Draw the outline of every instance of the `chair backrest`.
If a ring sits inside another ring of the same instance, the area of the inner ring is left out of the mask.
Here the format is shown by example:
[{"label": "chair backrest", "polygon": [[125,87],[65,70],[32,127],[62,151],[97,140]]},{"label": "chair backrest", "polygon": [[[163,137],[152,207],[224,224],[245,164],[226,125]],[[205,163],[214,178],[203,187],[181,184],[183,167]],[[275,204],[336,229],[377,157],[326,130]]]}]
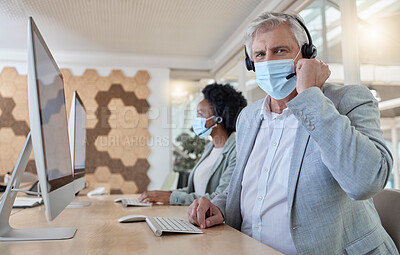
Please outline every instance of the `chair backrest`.
[{"label": "chair backrest", "polygon": [[164,190],[173,190],[177,189],[178,175],[178,173],[176,172],[170,171],[169,175],[167,176],[161,189]]},{"label": "chair backrest", "polygon": [[385,189],[374,196],[373,200],[381,221],[383,226],[394,242],[398,250],[400,250],[400,190],[389,189]]}]

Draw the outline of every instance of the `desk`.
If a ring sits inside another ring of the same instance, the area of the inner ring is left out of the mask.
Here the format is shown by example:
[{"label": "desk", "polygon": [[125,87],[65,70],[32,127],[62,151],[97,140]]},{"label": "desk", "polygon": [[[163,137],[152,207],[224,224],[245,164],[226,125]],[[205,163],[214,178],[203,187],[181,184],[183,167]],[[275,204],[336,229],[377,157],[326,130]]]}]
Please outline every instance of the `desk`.
[{"label": "desk", "polygon": [[147,254],[151,255],[166,254],[183,254],[187,255],[198,254],[274,254],[282,254],[269,247],[226,225],[221,225],[203,230],[205,234],[165,234],[157,238],[145,222],[125,223],[118,223],[116,219],[131,214],[140,214],[151,216],[173,217],[187,219],[187,206],[177,206],[155,205],[151,207],[133,207],[123,208],[120,203],[114,203],[112,200],[123,195],[112,195],[92,198],[84,197],[78,197],[73,201],[91,201],[91,206],[82,208],[66,208],[53,222],[46,222],[44,205],[37,207],[19,210],[10,217],[10,224],[15,228],[62,227],[74,227],[78,229],[73,239],[54,241],[20,242],[0,242],[0,254],[27,254],[32,255],[39,254],[43,255],[60,254],[76,255],[83,254]]}]

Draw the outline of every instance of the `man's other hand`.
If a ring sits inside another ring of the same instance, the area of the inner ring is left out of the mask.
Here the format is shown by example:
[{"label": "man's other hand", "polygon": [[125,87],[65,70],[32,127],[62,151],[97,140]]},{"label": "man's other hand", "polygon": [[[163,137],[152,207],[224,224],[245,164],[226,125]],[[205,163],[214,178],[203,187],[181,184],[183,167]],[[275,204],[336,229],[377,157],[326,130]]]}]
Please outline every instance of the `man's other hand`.
[{"label": "man's other hand", "polygon": [[311,87],[317,87],[321,88],[322,86],[330,76],[331,72],[328,65],[321,61],[316,59],[304,59],[304,58],[297,61],[296,66],[296,72],[297,80],[296,89],[299,94],[305,90]]},{"label": "man's other hand", "polygon": [[189,222],[198,226],[201,228],[205,228],[220,224],[222,224],[224,219],[222,214],[218,207],[211,203],[210,199],[204,197],[195,200],[189,207],[188,212],[188,216]]}]

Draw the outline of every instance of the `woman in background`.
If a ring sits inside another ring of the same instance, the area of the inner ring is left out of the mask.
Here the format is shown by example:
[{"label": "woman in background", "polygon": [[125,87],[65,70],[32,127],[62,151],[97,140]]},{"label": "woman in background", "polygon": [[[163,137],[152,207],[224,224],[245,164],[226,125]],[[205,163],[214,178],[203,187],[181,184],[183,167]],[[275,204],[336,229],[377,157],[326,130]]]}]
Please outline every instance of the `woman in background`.
[{"label": "woman in background", "polygon": [[247,104],[246,99],[229,84],[223,85],[216,84],[207,85],[202,91],[204,98],[197,106],[197,117],[194,121],[193,126],[194,133],[203,138],[207,138],[211,135],[212,141],[206,147],[200,159],[189,175],[188,186],[182,189],[171,191],[146,191],[140,196],[139,201],[155,203],[160,202],[164,204],[189,205],[197,198],[204,196],[211,199],[225,190],[229,183],[234,169],[236,165],[236,141],[235,130],[236,120],[240,112]]}]

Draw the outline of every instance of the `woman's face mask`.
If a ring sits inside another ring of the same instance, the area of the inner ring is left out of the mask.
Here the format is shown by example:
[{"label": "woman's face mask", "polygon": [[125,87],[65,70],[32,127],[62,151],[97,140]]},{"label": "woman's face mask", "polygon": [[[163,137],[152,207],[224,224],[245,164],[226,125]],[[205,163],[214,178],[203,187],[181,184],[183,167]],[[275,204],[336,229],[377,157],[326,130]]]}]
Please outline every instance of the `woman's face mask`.
[{"label": "woman's face mask", "polygon": [[294,60],[299,56],[300,50],[294,59],[288,59],[274,60],[255,63],[256,81],[260,88],[264,90],[267,93],[273,98],[279,100],[287,97],[296,87],[296,83],[297,79],[295,76],[287,79],[288,76],[295,73]]},{"label": "woman's face mask", "polygon": [[211,118],[204,118],[198,117],[194,119],[193,124],[193,129],[196,135],[203,138],[206,138],[211,134],[212,130],[215,126],[215,124],[214,124],[209,128],[206,127],[206,124],[207,120],[214,118],[214,116],[209,117]]}]

